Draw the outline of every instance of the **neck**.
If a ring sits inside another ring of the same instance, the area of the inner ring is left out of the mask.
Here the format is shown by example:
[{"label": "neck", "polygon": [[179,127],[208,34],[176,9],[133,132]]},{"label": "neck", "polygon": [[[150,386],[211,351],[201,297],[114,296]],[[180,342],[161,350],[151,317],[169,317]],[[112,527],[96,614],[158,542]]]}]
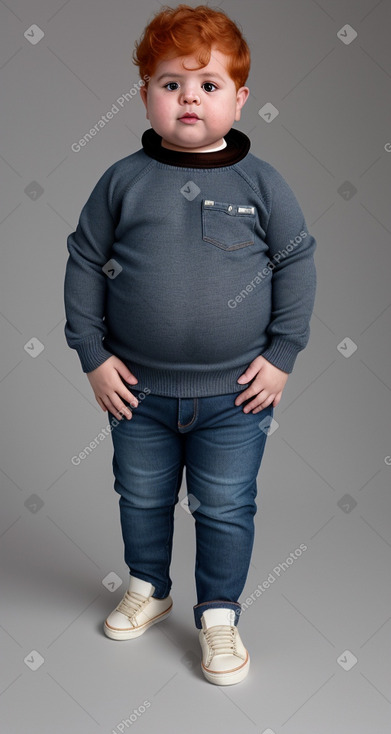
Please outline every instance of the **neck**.
[{"label": "neck", "polygon": [[162,145],[162,137],[157,134],[152,127],[143,133],[142,140],[144,152],[152,158],[164,164],[171,165],[176,167],[193,168],[214,168],[227,166],[231,166],[243,159],[248,154],[250,147],[250,140],[246,135],[238,130],[232,128],[224,137],[224,144],[219,151],[210,149],[206,151],[194,152],[187,149],[179,150],[170,149]]},{"label": "neck", "polygon": [[179,151],[177,152],[193,153],[206,152],[209,150],[214,150],[220,148],[225,147],[225,142],[224,138],[220,138],[219,140],[206,146],[202,146],[198,148],[190,148],[179,146],[174,145],[163,139],[161,142],[161,146],[170,150]]}]

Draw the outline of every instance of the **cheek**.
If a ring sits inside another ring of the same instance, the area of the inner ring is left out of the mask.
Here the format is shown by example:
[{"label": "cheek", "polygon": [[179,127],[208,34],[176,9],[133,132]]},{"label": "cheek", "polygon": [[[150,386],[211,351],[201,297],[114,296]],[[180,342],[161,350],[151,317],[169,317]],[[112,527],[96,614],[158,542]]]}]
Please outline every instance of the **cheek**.
[{"label": "cheek", "polygon": [[161,114],[163,114],[168,111],[173,108],[172,101],[166,97],[162,97],[154,99],[152,108],[154,113]]},{"label": "cheek", "polygon": [[228,104],[228,106],[223,102],[217,106],[217,109],[215,105],[212,109],[208,110],[208,119],[211,124],[219,125],[223,121],[231,117],[234,112]]},{"label": "cheek", "polygon": [[219,98],[219,104],[214,103],[213,107],[215,108],[211,111],[213,116],[217,119],[221,119],[229,116],[234,113],[236,108],[236,104],[232,102],[232,98],[231,97],[227,98]]}]

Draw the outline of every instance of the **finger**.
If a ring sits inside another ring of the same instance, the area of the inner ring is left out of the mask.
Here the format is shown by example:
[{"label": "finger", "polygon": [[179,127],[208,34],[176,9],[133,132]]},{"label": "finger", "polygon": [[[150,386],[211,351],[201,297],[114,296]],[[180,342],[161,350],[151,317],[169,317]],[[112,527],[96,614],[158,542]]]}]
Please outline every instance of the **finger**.
[{"label": "finger", "polygon": [[237,382],[239,383],[243,383],[250,382],[255,376],[258,372],[260,368],[253,364],[247,368],[247,370],[238,378]]},{"label": "finger", "polygon": [[97,397],[96,399],[99,405],[102,409],[103,411],[107,411],[107,408],[101,399],[102,398]]},{"label": "finger", "polygon": [[237,382],[243,383],[248,382],[254,378],[260,371],[264,367],[266,360],[260,355],[252,361],[244,373],[238,378]]},{"label": "finger", "polygon": [[137,384],[138,382],[137,378],[135,376],[126,366],[121,360],[117,365],[116,368],[118,372],[125,381],[132,384]]},{"label": "finger", "polygon": [[126,390],[125,393],[120,393],[122,397],[130,403],[132,407],[136,408],[138,405],[138,401],[136,397],[128,390]]},{"label": "finger", "polygon": [[275,395],[270,395],[268,399],[264,400],[256,409],[251,412],[254,414],[258,413],[260,412],[270,405],[272,403],[274,396]]},{"label": "finger", "polygon": [[132,418],[132,413],[129,408],[125,405],[118,399],[114,403],[113,401],[109,401],[110,406],[109,409],[111,413],[117,417],[123,418],[121,417],[125,416],[128,420]]},{"label": "finger", "polygon": [[[138,407],[138,400],[120,379],[117,384],[114,385],[114,389],[116,396],[130,403],[133,408]],[[121,402],[114,400],[111,402],[116,406],[121,405]],[[110,399],[108,395],[108,399]]]},{"label": "finger", "polygon": [[239,405],[256,395],[263,389],[261,384],[258,382],[254,382],[250,387],[240,393],[235,400],[235,405]]},{"label": "finger", "polygon": [[243,408],[243,413],[248,413],[260,405],[262,405],[267,398],[269,396],[268,395],[264,390],[259,394],[249,403]]}]

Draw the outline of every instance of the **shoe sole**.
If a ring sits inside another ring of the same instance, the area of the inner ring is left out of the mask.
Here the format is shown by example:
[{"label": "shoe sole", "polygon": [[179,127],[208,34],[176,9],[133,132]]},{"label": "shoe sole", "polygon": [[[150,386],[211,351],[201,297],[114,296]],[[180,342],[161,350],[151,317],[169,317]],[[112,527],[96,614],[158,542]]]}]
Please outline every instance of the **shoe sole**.
[{"label": "shoe sole", "polygon": [[118,640],[124,640],[136,638],[140,636],[150,627],[159,622],[164,620],[171,612],[173,605],[172,603],[169,608],[151,620],[138,627],[129,629],[123,629],[123,630],[109,626],[105,620],[103,628],[105,635],[111,639]]},{"label": "shoe sole", "polygon": [[248,674],[250,666],[250,656],[248,655],[246,662],[238,669],[234,671],[225,673],[226,672],[212,672],[207,670],[201,662],[201,668],[204,675],[208,682],[218,685],[232,685],[241,682]]}]

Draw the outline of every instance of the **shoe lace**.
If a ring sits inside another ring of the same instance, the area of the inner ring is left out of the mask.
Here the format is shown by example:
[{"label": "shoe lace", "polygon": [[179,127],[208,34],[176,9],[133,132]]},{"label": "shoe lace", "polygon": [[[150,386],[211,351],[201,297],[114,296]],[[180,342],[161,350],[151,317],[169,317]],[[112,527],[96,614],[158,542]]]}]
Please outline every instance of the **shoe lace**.
[{"label": "shoe lace", "polygon": [[125,595],[120,603],[117,607],[117,611],[123,613],[130,619],[137,613],[141,610],[142,606],[146,604],[149,600],[144,596],[134,591],[127,591]]},{"label": "shoe lace", "polygon": [[205,630],[205,637],[209,646],[213,651],[214,654],[233,654],[235,651],[235,627],[227,625],[217,625]]}]

